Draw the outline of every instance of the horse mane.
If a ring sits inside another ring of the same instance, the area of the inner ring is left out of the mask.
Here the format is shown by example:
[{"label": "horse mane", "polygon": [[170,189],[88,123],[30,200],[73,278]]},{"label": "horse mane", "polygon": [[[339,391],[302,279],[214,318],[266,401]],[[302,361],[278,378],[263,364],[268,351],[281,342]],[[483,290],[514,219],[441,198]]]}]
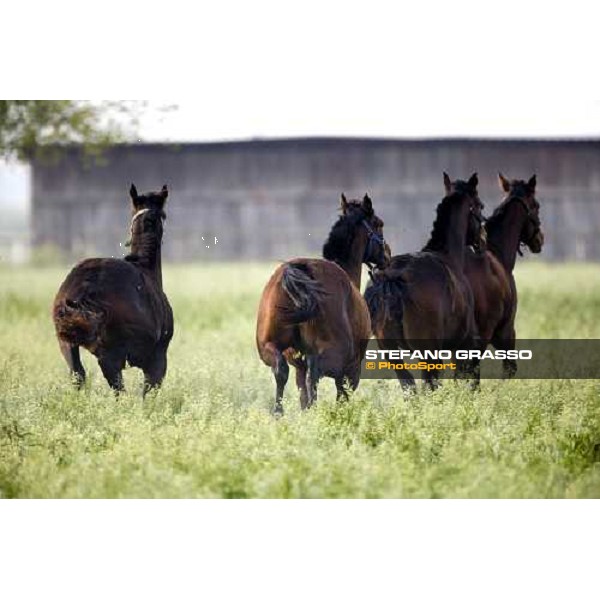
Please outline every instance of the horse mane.
[{"label": "horse mane", "polygon": [[[131,252],[123,258],[126,261],[139,264],[141,266],[149,266],[153,264],[156,258],[161,241],[160,237],[155,232],[149,231],[135,234],[135,243],[134,242],[134,235],[132,231],[131,241],[132,250],[135,244],[136,251],[135,253]],[[151,218],[165,220],[166,216],[164,212],[151,209],[143,218]]]},{"label": "horse mane", "polygon": [[433,225],[429,240],[421,251],[435,251],[437,252],[445,250],[446,246],[448,230],[448,224],[453,206],[453,204],[463,195],[455,192],[443,198],[437,207],[436,212],[436,218]]},{"label": "horse mane", "polygon": [[365,214],[359,202],[351,201],[349,206],[359,209],[350,211],[347,215],[342,215],[333,226],[323,247],[323,256],[325,259],[343,263],[347,261],[350,255],[352,244],[354,240],[356,229],[360,222],[365,218]]}]

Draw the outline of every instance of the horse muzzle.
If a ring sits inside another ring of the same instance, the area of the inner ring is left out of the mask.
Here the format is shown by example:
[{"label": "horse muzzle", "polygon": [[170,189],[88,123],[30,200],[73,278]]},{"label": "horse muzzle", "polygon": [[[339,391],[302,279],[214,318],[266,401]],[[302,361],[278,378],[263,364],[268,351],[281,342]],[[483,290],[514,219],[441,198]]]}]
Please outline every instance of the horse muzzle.
[{"label": "horse muzzle", "polygon": [[539,230],[528,245],[531,252],[535,254],[540,253],[544,244],[544,236],[543,231]]}]

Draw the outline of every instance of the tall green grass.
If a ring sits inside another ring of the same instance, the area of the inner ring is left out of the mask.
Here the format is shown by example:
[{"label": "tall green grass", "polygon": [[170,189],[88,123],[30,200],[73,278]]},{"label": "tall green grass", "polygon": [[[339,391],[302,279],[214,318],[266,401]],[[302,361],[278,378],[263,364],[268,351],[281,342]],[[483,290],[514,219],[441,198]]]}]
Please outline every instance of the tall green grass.
[{"label": "tall green grass", "polygon": [[[0,269],[0,497],[596,497],[600,496],[600,381],[483,381],[480,394],[449,383],[437,391],[406,400],[394,381],[363,381],[349,404],[336,405],[333,382],[322,380],[317,408],[301,414],[292,375],[285,396],[286,417],[276,420],[270,416],[274,387],[270,370],[259,361],[254,344],[255,315],[260,293],[274,265],[169,266],[165,271],[165,287],[175,311],[176,330],[169,354],[169,371],[161,392],[141,401],[142,374],[135,369],[125,371],[127,392],[116,402],[91,355],[83,353],[90,382],[80,393],[72,390],[54,335],[49,306],[67,269],[49,268]],[[520,300],[517,327],[519,337],[600,338],[600,274],[596,265],[552,265],[525,263],[517,271]]]}]

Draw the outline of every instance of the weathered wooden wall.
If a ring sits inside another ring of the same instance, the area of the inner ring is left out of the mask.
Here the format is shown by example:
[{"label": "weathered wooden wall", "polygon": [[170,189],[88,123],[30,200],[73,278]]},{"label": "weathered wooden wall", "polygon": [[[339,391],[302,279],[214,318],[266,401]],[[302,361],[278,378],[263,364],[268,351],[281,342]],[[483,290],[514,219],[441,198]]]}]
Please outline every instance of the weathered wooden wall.
[{"label": "weathered wooden wall", "polygon": [[542,220],[547,242],[542,257],[551,260],[600,260],[600,141],[591,141],[301,139],[173,145],[148,144],[116,146],[108,150],[101,164],[87,164],[78,149],[68,149],[58,161],[33,163],[33,244],[55,244],[69,257],[100,255],[120,256],[129,229],[130,211],[127,189],[132,180],[140,190],[158,189],[166,181],[170,189],[164,249],[166,260],[281,259],[304,254],[317,255],[336,215],[341,190],[349,197],[361,197],[368,190],[377,211],[386,222],[385,233],[394,253],[419,249],[428,237],[436,205],[443,193],[442,170],[448,171],[452,177],[468,177],[474,170],[479,173],[481,194],[488,215],[502,198],[497,182],[498,169],[511,178],[527,178],[536,171]]}]

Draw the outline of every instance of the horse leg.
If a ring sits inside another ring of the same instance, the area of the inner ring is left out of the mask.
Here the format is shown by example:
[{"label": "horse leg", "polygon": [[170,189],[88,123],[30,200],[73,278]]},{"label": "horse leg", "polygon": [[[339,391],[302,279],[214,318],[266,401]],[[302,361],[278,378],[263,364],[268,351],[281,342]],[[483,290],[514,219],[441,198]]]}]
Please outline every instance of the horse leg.
[{"label": "horse leg", "polygon": [[306,381],[308,389],[308,403],[307,408],[309,408],[317,402],[317,386],[320,375],[319,362],[319,356],[316,354],[311,354],[306,356],[307,368],[307,374]]},{"label": "horse leg", "polygon": [[[427,364],[427,370],[423,372],[422,376],[423,382],[423,387],[433,392],[441,386],[440,377],[440,373],[443,369],[443,363],[428,361]],[[442,346],[438,340],[434,342],[428,342],[423,349],[434,351]],[[440,365],[440,369],[436,368]]]},{"label": "horse leg", "polygon": [[[481,361],[478,357],[470,361],[469,370],[472,377],[471,388],[474,391],[480,391],[481,365]],[[483,351],[487,348],[489,340],[488,336],[481,336],[477,329],[475,322],[473,320],[472,324],[473,328],[472,343],[473,348]]]},{"label": "horse leg", "polygon": [[[395,371],[396,375],[401,386],[404,391],[410,393],[416,393],[416,384],[413,375],[405,369],[400,369]],[[395,361],[399,363],[401,361]],[[393,360],[389,362],[394,362]]]},{"label": "horse leg", "polygon": [[302,361],[303,362],[296,365],[296,384],[300,392],[300,404],[302,411],[308,407],[308,393],[307,386],[306,382],[307,372],[306,364]]},{"label": "horse leg", "polygon": [[465,359],[457,360],[456,363],[457,368],[454,374],[454,381],[471,379],[470,385],[472,390],[478,390],[480,387],[480,359],[475,359]]},{"label": "horse leg", "polygon": [[469,366],[469,374],[471,375],[472,379],[470,386],[473,391],[477,391],[480,390],[480,373],[481,367],[479,358],[471,359]]},{"label": "horse leg", "polygon": [[71,345],[59,339],[59,344],[60,350],[68,365],[75,385],[77,389],[81,389],[85,382],[86,374],[80,358],[79,350],[79,346]]},{"label": "horse leg", "polygon": [[[423,374],[423,384],[425,388],[431,391],[434,391],[440,387],[439,375],[437,371],[428,371]],[[434,362],[430,364],[435,364]]]},{"label": "horse leg", "polygon": [[[395,369],[395,373],[399,383],[404,391],[409,392],[416,392],[416,386],[414,378],[412,374],[406,370],[402,369]],[[397,342],[389,341],[385,339],[378,339],[378,345],[381,350],[398,350]],[[389,362],[395,364],[403,364],[403,360],[398,360],[390,359]]]},{"label": "horse leg", "polygon": [[456,369],[453,377],[455,381],[465,379],[468,368],[465,359],[456,360]]},{"label": "horse leg", "polygon": [[106,353],[99,357],[98,360],[99,365],[104,376],[109,385],[114,391],[116,396],[118,396],[120,392],[124,391],[124,386],[123,382],[122,371],[125,365],[125,356],[121,353],[113,352]]},{"label": "horse leg", "polygon": [[274,414],[278,416],[283,415],[283,409],[282,402],[285,386],[287,383],[289,375],[289,366],[284,356],[279,350],[275,349],[274,351],[275,359],[275,363],[272,369],[276,383],[276,388],[275,405],[273,411]]},{"label": "horse leg", "polygon": [[337,391],[337,396],[336,398],[338,402],[345,402],[349,400],[348,392],[346,388],[346,379],[344,375],[338,376],[334,378]]},{"label": "horse leg", "polygon": [[144,384],[143,397],[152,389],[159,388],[164,378],[167,368],[167,362],[166,351],[161,349],[157,351],[153,358],[143,370],[144,374]]},{"label": "horse leg", "polygon": [[[516,345],[516,333],[512,324],[504,330],[496,333],[492,340],[492,344],[496,349],[503,350],[514,350]],[[515,375],[517,371],[517,361],[513,359],[503,359],[503,374],[505,379],[512,379]]]},{"label": "horse leg", "polygon": [[[454,374],[454,380],[470,380],[470,387],[472,391],[478,391],[480,388],[480,382],[481,360],[478,358],[468,358],[466,359],[456,359],[456,370]],[[460,345],[457,349],[466,351],[475,350],[483,351],[487,348],[489,337],[482,338],[474,332],[473,335]]]}]

